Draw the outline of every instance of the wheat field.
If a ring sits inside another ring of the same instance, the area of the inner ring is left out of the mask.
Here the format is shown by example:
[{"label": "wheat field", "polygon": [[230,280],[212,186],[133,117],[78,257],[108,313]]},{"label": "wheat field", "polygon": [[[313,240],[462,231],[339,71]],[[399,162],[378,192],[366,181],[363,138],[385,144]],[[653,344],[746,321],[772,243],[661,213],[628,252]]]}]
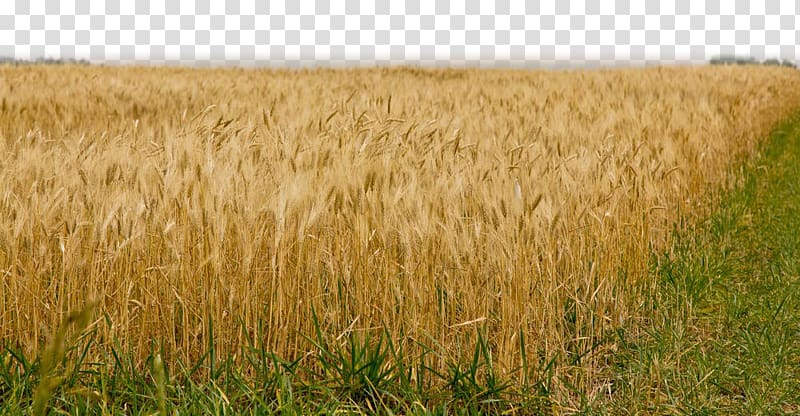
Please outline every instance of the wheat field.
[{"label": "wheat field", "polygon": [[672,232],[686,219],[701,215],[709,191],[725,183],[732,163],[754,152],[771,129],[800,105],[800,71],[767,67],[690,67],[576,71],[454,70],[409,68],[285,70],[0,66],[0,337],[34,355],[69,311],[99,300],[92,328],[99,346],[112,344],[143,355],[157,342],[169,359],[197,360],[212,342],[218,354],[233,355],[250,340],[287,358],[303,358],[315,348],[304,336],[315,333],[315,315],[322,332],[335,341],[350,333],[385,332],[412,353],[425,345],[438,352],[433,367],[472,352],[466,345],[484,330],[499,370],[509,372],[520,366],[525,350],[530,361],[579,356],[578,371],[564,367],[559,375],[587,393],[604,387],[601,376],[614,342],[591,348],[610,331],[648,317],[640,302],[652,286],[647,280],[650,256],[668,248]]}]

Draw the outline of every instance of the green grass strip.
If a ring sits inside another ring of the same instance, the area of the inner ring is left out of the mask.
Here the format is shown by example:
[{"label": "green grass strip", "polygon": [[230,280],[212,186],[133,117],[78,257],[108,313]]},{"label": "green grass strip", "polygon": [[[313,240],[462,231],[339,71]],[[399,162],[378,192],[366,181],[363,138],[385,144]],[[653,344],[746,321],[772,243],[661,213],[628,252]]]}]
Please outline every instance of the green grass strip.
[{"label": "green grass strip", "polygon": [[758,156],[745,165],[741,184],[725,194],[709,219],[690,232],[681,235],[673,249],[655,262],[660,284],[648,302],[647,319],[636,335],[624,336],[623,349],[615,358],[615,379],[609,394],[585,410],[589,413],[629,414],[800,414],[800,122],[794,119],[775,131]]}]

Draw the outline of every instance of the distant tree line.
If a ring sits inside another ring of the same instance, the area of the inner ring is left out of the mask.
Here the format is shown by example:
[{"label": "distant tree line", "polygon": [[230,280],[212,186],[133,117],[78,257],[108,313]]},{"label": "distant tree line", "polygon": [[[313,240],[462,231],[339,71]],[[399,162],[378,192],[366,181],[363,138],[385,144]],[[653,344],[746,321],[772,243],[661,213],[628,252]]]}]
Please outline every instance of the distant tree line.
[{"label": "distant tree line", "polygon": [[[774,58],[759,61],[751,57],[715,57],[710,60],[710,65],[755,65],[778,66],[797,68],[796,64],[788,60],[782,60]],[[77,59],[49,58],[41,57],[34,60],[26,60],[0,56],[0,64],[25,65],[37,64],[52,65],[74,64],[81,65],[90,65],[89,61],[82,59]]]},{"label": "distant tree line", "polygon": [[781,66],[794,68],[798,67],[794,63],[788,60],[782,60],[774,58],[768,59],[763,61],[759,61],[751,57],[718,57],[711,59],[710,63],[713,65],[756,65]]},{"label": "distant tree line", "polygon": [[83,59],[78,59],[46,58],[42,57],[32,60],[17,59],[12,57],[0,57],[0,64],[25,65],[41,64],[42,65],[59,65],[68,64],[87,65],[91,63]]}]

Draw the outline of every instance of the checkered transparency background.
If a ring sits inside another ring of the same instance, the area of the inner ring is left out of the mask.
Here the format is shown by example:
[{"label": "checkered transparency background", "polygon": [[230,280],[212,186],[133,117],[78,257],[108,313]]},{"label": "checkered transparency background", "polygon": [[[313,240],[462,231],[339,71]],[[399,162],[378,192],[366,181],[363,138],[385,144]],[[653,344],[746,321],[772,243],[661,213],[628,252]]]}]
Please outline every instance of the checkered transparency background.
[{"label": "checkered transparency background", "polygon": [[460,66],[591,66],[595,65],[703,62],[715,57],[750,57],[760,60],[774,58],[796,62],[800,57],[800,0],[769,0],[753,2],[743,0],[697,1],[620,0],[480,1],[407,0],[401,1],[213,0],[0,0],[0,57],[28,60],[47,58],[88,60],[96,63],[273,66],[412,64]]}]

